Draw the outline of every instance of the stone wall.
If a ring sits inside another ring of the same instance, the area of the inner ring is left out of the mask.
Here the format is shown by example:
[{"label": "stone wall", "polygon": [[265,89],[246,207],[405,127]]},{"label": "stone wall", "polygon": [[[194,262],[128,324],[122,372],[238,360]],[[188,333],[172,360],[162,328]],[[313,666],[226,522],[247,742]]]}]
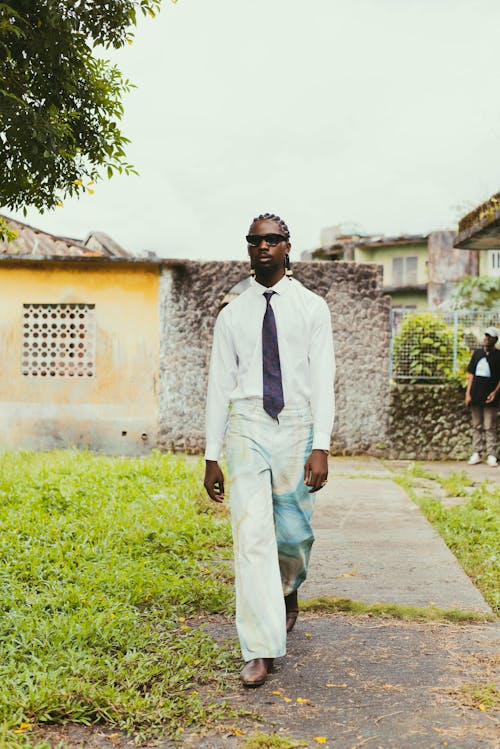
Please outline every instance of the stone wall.
[{"label": "stone wall", "polygon": [[[324,297],[330,307],[337,363],[336,391],[337,397],[337,411],[332,448],[335,452],[355,453],[376,449],[377,444],[385,442],[389,401],[389,321],[390,299],[383,294],[381,268],[375,265],[338,262],[294,263],[294,275],[309,288]],[[214,323],[224,297],[237,282],[248,276],[248,264],[244,262],[183,262],[174,267],[169,264],[162,268],[160,287],[160,308],[161,332],[159,444],[162,448],[201,453],[204,447],[204,417],[208,367]]]},{"label": "stone wall", "polygon": [[214,324],[224,296],[238,281],[248,275],[248,264],[241,262],[185,262],[179,266],[162,268],[160,283],[160,363],[159,418],[159,447],[166,449],[195,453],[204,451],[204,439],[205,399],[210,352]]},{"label": "stone wall", "polygon": [[[379,449],[379,454],[398,459],[437,460],[462,460],[471,454],[471,420],[470,411],[464,405],[464,388],[456,385],[392,385],[391,390],[387,437],[387,444]],[[500,435],[500,420],[498,430]]]}]

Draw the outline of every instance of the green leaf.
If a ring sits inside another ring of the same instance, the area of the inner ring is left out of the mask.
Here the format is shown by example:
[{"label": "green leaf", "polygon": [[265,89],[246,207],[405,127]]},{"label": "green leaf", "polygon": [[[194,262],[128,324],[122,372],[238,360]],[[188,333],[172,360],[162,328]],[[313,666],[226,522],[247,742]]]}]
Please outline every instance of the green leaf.
[{"label": "green leaf", "polygon": [[[102,175],[113,176],[118,163],[126,160],[125,148],[129,141],[117,126],[124,112],[122,97],[133,86],[114,64],[97,56],[99,47],[123,47],[137,23],[137,10],[140,6],[149,15],[158,13],[158,0],[113,0],[103,3],[86,0],[81,2],[23,2],[13,0],[0,5],[0,131],[3,137],[0,152],[0,204],[15,211],[31,205],[41,211],[55,206],[56,194],[63,198],[75,192],[73,182],[75,174],[91,173],[95,182]],[[125,172],[132,173],[132,166],[128,165]]]}]

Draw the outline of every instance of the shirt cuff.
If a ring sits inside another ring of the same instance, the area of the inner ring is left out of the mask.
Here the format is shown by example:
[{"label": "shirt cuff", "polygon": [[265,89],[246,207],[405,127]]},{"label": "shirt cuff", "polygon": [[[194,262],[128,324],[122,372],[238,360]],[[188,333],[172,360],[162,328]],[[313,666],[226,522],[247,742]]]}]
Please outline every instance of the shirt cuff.
[{"label": "shirt cuff", "polygon": [[319,449],[329,451],[330,447],[330,434],[326,433],[318,432],[314,432],[312,446],[312,450]]},{"label": "shirt cuff", "polygon": [[214,443],[207,443],[205,451],[205,460],[215,461],[219,460],[222,449],[222,444],[213,442]]}]

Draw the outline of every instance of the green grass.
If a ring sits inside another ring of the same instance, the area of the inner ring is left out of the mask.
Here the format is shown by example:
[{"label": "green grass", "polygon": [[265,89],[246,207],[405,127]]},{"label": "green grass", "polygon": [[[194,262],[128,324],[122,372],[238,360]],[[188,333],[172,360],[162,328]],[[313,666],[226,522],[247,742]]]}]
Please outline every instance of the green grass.
[{"label": "green grass", "polygon": [[5,727],[0,727],[0,745],[1,749],[73,749],[60,743],[55,747],[47,742],[31,740],[29,735],[21,735],[15,733],[4,726]]},{"label": "green grass", "polygon": [[294,740],[279,736],[278,734],[255,734],[255,735],[247,739],[244,745],[244,749],[307,749],[311,745],[303,741]]},{"label": "green grass", "polygon": [[[500,485],[484,482],[474,485],[465,472],[455,473],[445,478],[425,471],[415,464],[409,470],[393,479],[407,491],[410,496],[421,508],[428,519],[436,528],[467,573],[496,613],[500,614]],[[459,496],[467,498],[464,503],[451,508],[445,508],[440,500],[432,497],[432,489],[428,489],[428,495],[419,498],[415,491],[415,478],[429,478],[438,482],[449,496]]]},{"label": "green grass", "polygon": [[225,708],[202,693],[212,693],[226,672],[234,670],[235,650],[222,649],[201,629],[190,625],[189,617],[199,613],[232,611],[232,586],[227,585],[228,567],[222,560],[228,556],[230,531],[224,511],[202,499],[201,467],[190,468],[179,458],[157,454],[145,459],[104,458],[70,451],[45,454],[0,454],[0,733],[6,746],[29,746],[28,737],[13,732],[22,723],[90,723],[100,721],[130,732],[150,733],[161,726],[172,733],[193,723],[208,723],[218,717]]},{"label": "green grass", "polygon": [[477,622],[490,621],[493,617],[487,614],[479,614],[475,612],[469,612],[458,610],[447,610],[432,606],[426,607],[381,603],[367,603],[339,597],[320,597],[300,602],[301,611],[332,613],[339,613],[355,615],[366,615],[384,618],[394,618],[409,621],[419,622],[438,621],[461,622]]},{"label": "green grass", "polygon": [[461,686],[461,690],[465,703],[483,711],[500,709],[500,691],[499,687],[492,683],[484,684],[469,684]]}]

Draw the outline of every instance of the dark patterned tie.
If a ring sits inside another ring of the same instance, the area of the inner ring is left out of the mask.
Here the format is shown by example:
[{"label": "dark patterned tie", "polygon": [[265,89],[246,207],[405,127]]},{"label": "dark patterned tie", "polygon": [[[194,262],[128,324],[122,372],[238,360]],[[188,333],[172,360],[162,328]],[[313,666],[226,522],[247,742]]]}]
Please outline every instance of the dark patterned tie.
[{"label": "dark patterned tie", "polygon": [[271,417],[275,418],[280,413],[284,406],[282,382],[276,325],[274,313],[270,303],[270,299],[275,292],[268,291],[264,293],[267,305],[265,314],[263,319],[262,334],[263,369],[263,405],[264,409]]}]

